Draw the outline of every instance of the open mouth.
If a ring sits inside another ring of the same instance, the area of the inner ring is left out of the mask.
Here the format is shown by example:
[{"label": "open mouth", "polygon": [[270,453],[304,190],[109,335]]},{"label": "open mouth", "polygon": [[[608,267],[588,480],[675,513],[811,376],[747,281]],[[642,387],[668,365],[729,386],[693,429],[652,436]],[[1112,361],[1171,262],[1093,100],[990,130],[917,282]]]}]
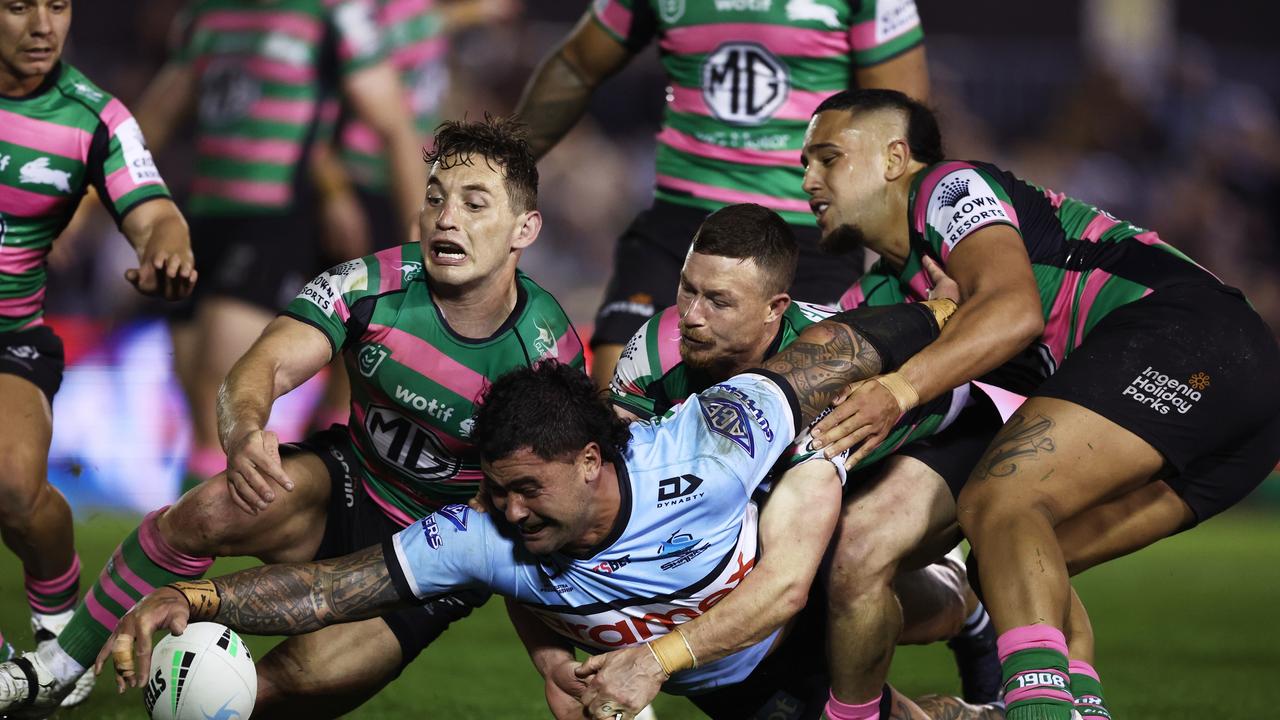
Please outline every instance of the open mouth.
[{"label": "open mouth", "polygon": [[450,241],[440,240],[434,240],[430,242],[430,252],[433,258],[438,262],[442,264],[457,264],[465,261],[467,255],[464,249],[459,245]]},{"label": "open mouth", "polygon": [[812,212],[819,219],[821,219],[823,215],[829,207],[830,203],[824,200],[812,199],[809,204]]},{"label": "open mouth", "polygon": [[23,51],[25,55],[34,60],[45,60],[50,59],[53,55],[53,49],[46,47],[41,47],[37,48],[30,48]]}]

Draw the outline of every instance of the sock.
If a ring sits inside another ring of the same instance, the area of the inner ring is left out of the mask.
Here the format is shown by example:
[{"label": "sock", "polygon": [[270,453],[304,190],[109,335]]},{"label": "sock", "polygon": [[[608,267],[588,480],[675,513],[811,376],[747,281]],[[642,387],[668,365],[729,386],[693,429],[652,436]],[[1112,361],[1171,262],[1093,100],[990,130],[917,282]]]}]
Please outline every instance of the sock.
[{"label": "sock", "polygon": [[68,569],[56,577],[45,580],[38,579],[24,572],[24,582],[30,607],[38,622],[41,616],[57,615],[73,609],[78,598],[79,590],[80,562],[78,556],[73,554],[72,561]]},{"label": "sock", "polygon": [[979,601],[973,613],[967,617],[963,626],[957,637],[972,638],[979,637],[982,633],[990,624],[990,618],[983,603]]},{"label": "sock", "polygon": [[1070,689],[1066,641],[1062,631],[1047,625],[1019,626],[1004,633],[997,640],[1005,684],[1006,720],[1070,720],[1074,702]]},{"label": "sock", "polygon": [[1069,665],[1072,693],[1074,697],[1075,708],[1084,720],[1110,719],[1111,715],[1105,704],[1102,687],[1098,673],[1088,662],[1072,660]]},{"label": "sock", "polygon": [[86,595],[68,626],[58,637],[58,645],[82,667],[90,666],[120,619],[137,601],[157,587],[176,581],[202,577],[213,562],[213,558],[188,556],[171,547],[162,537],[157,526],[158,517],[167,507],[147,515],[140,526],[126,538],[116,550],[96,582]]},{"label": "sock", "polygon": [[184,494],[199,484],[225,470],[226,466],[226,457],[222,450],[216,447],[209,448],[205,447],[193,446],[188,457],[185,470],[181,481],[180,494]]},{"label": "sock", "polygon": [[2,632],[0,632],[0,662],[6,661],[12,658],[17,654],[13,647],[5,640]]},{"label": "sock", "polygon": [[880,705],[884,694],[883,690],[881,695],[869,702],[855,705],[843,703],[836,698],[833,691],[829,693],[829,699],[825,707],[826,716],[832,720],[880,720]]}]

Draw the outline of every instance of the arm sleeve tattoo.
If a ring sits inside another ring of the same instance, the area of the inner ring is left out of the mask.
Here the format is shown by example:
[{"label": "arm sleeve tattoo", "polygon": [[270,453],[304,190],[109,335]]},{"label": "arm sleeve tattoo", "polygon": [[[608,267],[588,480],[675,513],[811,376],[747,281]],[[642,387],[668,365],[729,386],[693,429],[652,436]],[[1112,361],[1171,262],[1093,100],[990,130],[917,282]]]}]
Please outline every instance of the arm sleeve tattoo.
[{"label": "arm sleeve tattoo", "polygon": [[254,634],[300,634],[313,631],[327,625],[369,618],[406,604],[394,586],[380,545],[347,556],[318,562],[268,565],[213,579],[221,598],[221,605],[214,619],[236,630]]}]

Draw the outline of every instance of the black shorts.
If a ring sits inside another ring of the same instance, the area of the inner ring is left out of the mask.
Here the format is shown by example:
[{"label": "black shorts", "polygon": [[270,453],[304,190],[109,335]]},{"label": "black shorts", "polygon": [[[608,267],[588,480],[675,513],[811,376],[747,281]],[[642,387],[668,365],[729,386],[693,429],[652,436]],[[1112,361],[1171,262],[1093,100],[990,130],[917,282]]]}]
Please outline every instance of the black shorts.
[{"label": "black shorts", "polygon": [[1256,488],[1280,459],[1280,408],[1280,347],[1270,329],[1235,289],[1217,284],[1204,283],[1167,287],[1114,310],[1103,318],[1051,377],[1044,381],[1033,395],[1060,399],[1085,407],[1136,434],[1162,454],[1168,464],[1166,481],[1189,504],[1198,523],[1230,507]]},{"label": "black shorts", "polygon": [[[713,720],[815,720],[820,717],[828,698],[830,679],[825,667],[826,653],[826,609],[821,582],[815,582],[805,608],[798,614],[789,635],[741,682],[689,697],[690,701]],[[881,717],[889,717],[884,707]]]},{"label": "black shorts", "polygon": [[[625,344],[642,325],[658,311],[675,303],[679,276],[688,248],[708,211],[656,200],[651,208],[640,213],[619,238],[615,251],[612,275],[597,315],[590,345]],[[817,226],[792,226],[801,251],[791,294],[796,300],[833,305],[861,274],[863,253],[859,251],[839,256],[823,255],[816,246],[821,233]]]},{"label": "black shorts", "polygon": [[191,242],[199,277],[190,299],[174,305],[169,317],[178,322],[192,319],[199,303],[209,297],[216,296],[241,300],[274,314],[291,301],[307,281],[316,275],[315,269],[319,261],[316,237],[316,224],[312,211],[300,209],[283,216],[191,218],[190,223]]},{"label": "black shorts", "polygon": [[[329,472],[332,487],[326,525],[323,539],[314,559],[318,560],[338,557],[382,543],[403,529],[380,510],[360,484],[353,472],[356,455],[350,444],[345,426],[336,425],[316,433],[294,446],[315,454],[321,458]],[[421,605],[391,612],[381,617],[397,638],[402,651],[401,670],[411,662],[453,622],[465,617],[489,599],[489,592],[465,591],[457,594],[434,598]]]},{"label": "black shorts", "polygon": [[51,404],[62,380],[65,364],[63,343],[49,326],[39,326],[34,328],[13,332],[0,333],[0,373],[15,375],[31,382],[43,392]]},{"label": "black shorts", "polygon": [[979,389],[971,387],[970,404],[963,409],[950,426],[934,436],[912,443],[898,450],[894,455],[905,455],[919,460],[941,476],[951,491],[953,498],[958,498],[973,469],[1002,425],[1001,417],[993,402]]}]

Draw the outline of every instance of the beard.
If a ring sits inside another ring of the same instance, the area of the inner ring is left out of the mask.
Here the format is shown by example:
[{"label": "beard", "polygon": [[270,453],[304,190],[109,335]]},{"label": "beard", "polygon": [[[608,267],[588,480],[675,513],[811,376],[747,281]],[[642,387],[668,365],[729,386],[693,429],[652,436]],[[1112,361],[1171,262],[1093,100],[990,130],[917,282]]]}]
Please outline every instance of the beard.
[{"label": "beard", "polygon": [[818,242],[818,247],[822,252],[833,255],[841,255],[865,246],[865,235],[861,229],[850,224],[842,224],[821,236]]}]

